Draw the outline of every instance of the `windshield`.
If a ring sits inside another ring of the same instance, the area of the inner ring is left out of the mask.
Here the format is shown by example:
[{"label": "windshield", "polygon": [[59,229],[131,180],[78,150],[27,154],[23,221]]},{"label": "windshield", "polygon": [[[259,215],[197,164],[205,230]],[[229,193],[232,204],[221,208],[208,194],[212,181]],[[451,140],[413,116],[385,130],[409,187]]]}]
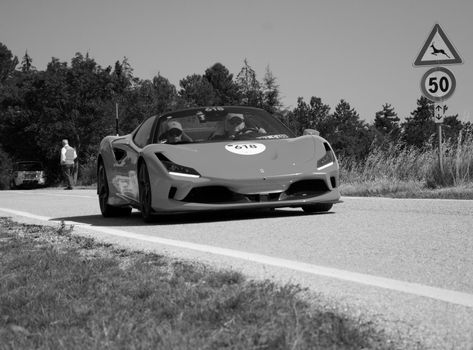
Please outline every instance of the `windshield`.
[{"label": "windshield", "polygon": [[206,108],[198,108],[170,113],[161,117],[157,125],[157,131],[155,134],[155,143],[168,143],[172,144],[183,143],[210,142],[216,142],[238,140],[279,139],[291,138],[296,136],[285,125],[264,110],[254,108],[236,107],[208,107]]},{"label": "windshield", "polygon": [[14,166],[15,170],[20,171],[42,171],[43,169],[42,164],[39,162],[19,162],[21,163],[17,163],[15,167]]}]

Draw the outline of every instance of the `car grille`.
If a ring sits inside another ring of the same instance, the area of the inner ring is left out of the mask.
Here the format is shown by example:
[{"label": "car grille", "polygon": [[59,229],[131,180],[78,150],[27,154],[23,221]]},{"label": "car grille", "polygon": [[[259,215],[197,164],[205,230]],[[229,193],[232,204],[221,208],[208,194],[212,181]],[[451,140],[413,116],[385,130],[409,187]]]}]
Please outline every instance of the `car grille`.
[{"label": "car grille", "polygon": [[205,186],[193,188],[189,193],[182,201],[186,202],[210,204],[246,203],[269,202],[302,199],[319,196],[330,191],[324,180],[318,179],[314,180],[303,180],[293,183],[285,192],[258,194],[243,194],[237,193],[224,186]]}]

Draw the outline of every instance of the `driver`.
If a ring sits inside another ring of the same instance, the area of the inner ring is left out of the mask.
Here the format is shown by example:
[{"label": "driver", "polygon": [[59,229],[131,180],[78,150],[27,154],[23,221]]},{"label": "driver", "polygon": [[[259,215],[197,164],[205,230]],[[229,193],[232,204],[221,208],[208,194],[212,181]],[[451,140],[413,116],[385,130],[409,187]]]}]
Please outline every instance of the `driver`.
[{"label": "driver", "polygon": [[214,134],[209,139],[216,140],[224,140],[233,139],[240,136],[260,131],[246,127],[245,120],[243,114],[235,113],[228,113],[225,117],[223,127],[216,130]]},{"label": "driver", "polygon": [[226,134],[228,138],[234,138],[238,133],[243,131],[244,130],[246,126],[243,114],[233,113],[228,113],[226,117],[225,118],[224,125],[224,129]]}]

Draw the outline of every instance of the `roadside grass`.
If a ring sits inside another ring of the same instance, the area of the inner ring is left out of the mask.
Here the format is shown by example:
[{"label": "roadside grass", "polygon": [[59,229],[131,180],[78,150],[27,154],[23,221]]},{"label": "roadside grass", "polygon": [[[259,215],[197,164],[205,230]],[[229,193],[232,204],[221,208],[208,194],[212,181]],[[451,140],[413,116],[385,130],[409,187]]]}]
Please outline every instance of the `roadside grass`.
[{"label": "roadside grass", "polygon": [[73,234],[70,226],[53,227],[19,224],[7,218],[0,218],[0,349],[151,349],[364,349],[395,349],[394,345],[371,324],[340,315],[326,307],[305,301],[302,295],[307,291],[296,285],[279,285],[268,280],[262,281],[250,280],[238,272],[227,270],[218,271],[202,264],[179,261],[155,254],[124,250]]},{"label": "roadside grass", "polygon": [[443,173],[441,172],[438,159],[438,149],[433,145],[423,149],[395,144],[382,145],[373,147],[363,160],[340,159],[340,188],[342,195],[351,196],[384,196],[404,198],[433,198],[456,199],[473,199],[473,136],[472,132],[460,133],[456,142],[448,140],[443,143]]}]

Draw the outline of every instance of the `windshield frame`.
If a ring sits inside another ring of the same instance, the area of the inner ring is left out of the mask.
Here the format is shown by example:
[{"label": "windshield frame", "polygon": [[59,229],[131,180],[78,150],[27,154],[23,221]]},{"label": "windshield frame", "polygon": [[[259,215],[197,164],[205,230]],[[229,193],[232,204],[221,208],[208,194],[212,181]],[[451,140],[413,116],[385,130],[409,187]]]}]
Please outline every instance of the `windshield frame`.
[{"label": "windshield frame", "polygon": [[[158,121],[155,126],[153,143],[166,143],[171,144],[194,143],[202,143],[225,142],[243,140],[250,140],[254,141],[261,140],[288,139],[297,137],[294,132],[274,116],[262,109],[252,107],[238,106],[213,106],[209,107],[199,107],[180,110],[166,113],[159,117]],[[236,134],[229,136],[228,129],[229,114],[234,115],[243,116],[244,128]],[[175,140],[171,141],[166,137],[167,125],[176,125],[170,121],[178,121],[182,127],[182,132],[183,136],[179,142]],[[217,138],[213,136],[222,130],[226,131]]]}]

